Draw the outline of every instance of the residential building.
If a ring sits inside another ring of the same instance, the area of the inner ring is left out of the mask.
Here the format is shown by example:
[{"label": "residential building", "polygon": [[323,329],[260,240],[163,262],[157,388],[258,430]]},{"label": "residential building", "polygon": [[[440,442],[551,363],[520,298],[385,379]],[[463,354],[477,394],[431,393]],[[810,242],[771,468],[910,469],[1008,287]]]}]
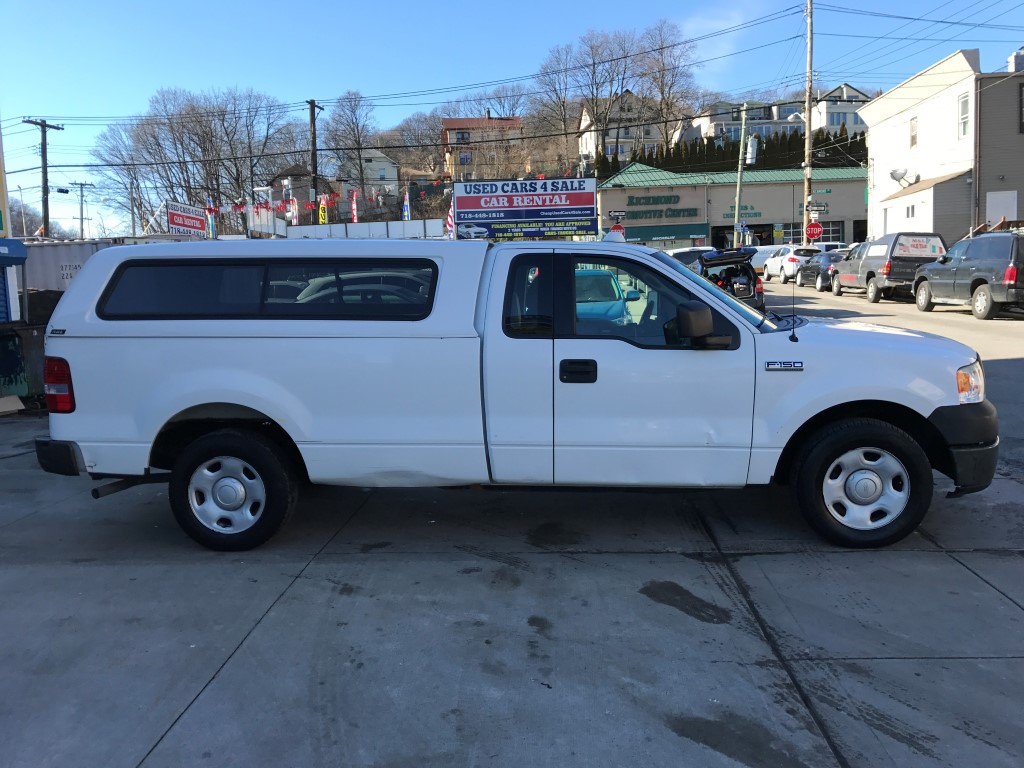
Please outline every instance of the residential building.
[{"label": "residential building", "polygon": [[[662,143],[658,128],[653,122],[653,116],[647,108],[645,101],[627,89],[619,96],[606,100],[601,100],[596,106],[584,104],[581,109],[579,129],[577,133],[580,159],[586,169],[593,169],[593,164],[602,148],[609,160],[616,155],[623,165],[634,150],[646,153],[656,151],[657,146]],[[594,115],[595,108],[602,111],[601,115]]]},{"label": "residential building", "polygon": [[[627,168],[600,184],[598,188],[599,225],[606,230],[617,221],[609,216],[609,211],[626,212],[618,221],[624,226],[626,240],[664,248],[710,245],[721,248],[732,244],[736,225],[745,228],[744,240],[751,245],[769,245],[802,241],[803,219],[803,169],[745,171],[743,175],[739,216],[736,210],[736,173],[674,173],[633,162]],[[815,202],[824,207],[819,215],[824,241],[858,241],[863,239],[867,227],[864,197],[867,168],[814,168],[812,188]]]},{"label": "residential building", "polygon": [[[811,118],[812,132],[821,129],[836,134],[845,123],[848,134],[859,133],[867,128],[856,111],[858,105],[869,102],[869,96],[845,83],[825,93],[818,93],[812,101]],[[797,132],[803,133],[803,101],[792,100],[767,103],[747,100],[747,136],[758,134],[766,138],[777,132],[781,135]],[[743,102],[719,101],[691,120],[689,125],[681,134],[682,140],[689,141],[695,138],[717,138],[726,137],[735,142],[740,141]]]},{"label": "residential building", "polygon": [[977,48],[957,51],[857,110],[868,125],[869,179],[869,236],[876,237],[896,231],[937,231],[951,244],[979,225],[1024,218],[1024,70],[1024,57],[1011,56],[1009,72],[981,73]]},{"label": "residential building", "polygon": [[362,161],[362,175],[357,166],[359,160],[353,152],[349,160],[339,166],[336,175],[342,199],[350,199],[352,192],[359,190],[361,181],[365,184],[365,193],[360,195],[369,204],[383,205],[389,196],[393,198],[399,196],[399,164],[380,151],[374,148],[363,148],[359,154]]},{"label": "residential building", "polygon": [[518,178],[529,172],[530,164],[524,141],[524,127],[521,117],[492,117],[489,108],[485,117],[465,118],[443,118],[440,140],[444,154],[445,175],[455,181],[465,181],[490,178]]}]

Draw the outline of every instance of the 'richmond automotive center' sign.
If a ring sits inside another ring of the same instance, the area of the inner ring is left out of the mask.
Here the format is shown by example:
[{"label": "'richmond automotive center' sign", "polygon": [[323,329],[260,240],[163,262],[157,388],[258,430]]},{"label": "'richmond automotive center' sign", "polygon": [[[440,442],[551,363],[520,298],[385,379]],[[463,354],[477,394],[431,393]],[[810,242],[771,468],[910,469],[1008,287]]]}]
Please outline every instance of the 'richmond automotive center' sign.
[{"label": "'richmond automotive center' sign", "polygon": [[485,238],[500,240],[547,237],[560,238],[597,234],[596,178],[583,179],[547,179],[462,182],[454,183],[454,214],[456,234],[460,239]]}]

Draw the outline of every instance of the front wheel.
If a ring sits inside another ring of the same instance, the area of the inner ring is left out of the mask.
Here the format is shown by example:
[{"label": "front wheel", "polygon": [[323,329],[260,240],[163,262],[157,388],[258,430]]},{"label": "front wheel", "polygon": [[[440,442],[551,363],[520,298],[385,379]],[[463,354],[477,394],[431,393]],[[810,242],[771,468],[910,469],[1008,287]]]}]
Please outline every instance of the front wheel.
[{"label": "front wheel", "polygon": [[833,295],[838,297],[842,295],[842,288],[839,277],[838,275],[833,275],[831,283],[831,291]]},{"label": "front wheel", "polygon": [[819,273],[816,278],[815,283],[815,288],[817,292],[825,292],[828,286],[826,282],[823,274]]},{"label": "front wheel", "polygon": [[281,447],[260,433],[248,430],[224,429],[204,435],[186,446],[173,467],[169,487],[169,499],[176,521],[190,537],[207,548],[220,551],[238,551],[251,549],[269,540],[292,514],[297,503],[298,489],[294,467]]},{"label": "front wheel", "polygon": [[887,546],[906,537],[920,524],[928,509],[933,491],[932,470],[925,452],[909,434],[887,422],[868,418],[852,418],[835,423],[822,429],[805,442],[794,463],[792,483],[798,508],[811,526],[828,541],[843,547],[860,548]]},{"label": "front wheel", "polygon": [[763,282],[770,282],[772,278],[771,274],[766,265],[763,271]]},{"label": "front wheel", "polygon": [[866,290],[866,297],[869,303],[878,303],[881,298],[881,291],[877,283],[876,279],[872,277],[868,280]]},{"label": "front wheel", "polygon": [[974,292],[972,298],[972,312],[977,319],[987,320],[992,318],[998,314],[1001,308],[1001,303],[993,301],[990,286],[983,284],[977,287]]},{"label": "front wheel", "polygon": [[932,299],[932,295],[929,283],[925,279],[917,287],[915,294],[915,302],[917,309],[923,312],[928,312],[932,311],[935,305]]},{"label": "front wheel", "polygon": [[797,271],[795,278],[795,283],[796,287],[803,287],[804,283],[802,273],[801,271]]}]

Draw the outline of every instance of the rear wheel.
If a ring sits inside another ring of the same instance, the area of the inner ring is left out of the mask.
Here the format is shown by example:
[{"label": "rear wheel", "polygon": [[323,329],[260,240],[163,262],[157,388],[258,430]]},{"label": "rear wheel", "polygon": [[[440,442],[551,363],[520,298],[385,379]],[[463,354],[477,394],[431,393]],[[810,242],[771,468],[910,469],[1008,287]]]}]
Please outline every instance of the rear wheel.
[{"label": "rear wheel", "polygon": [[866,297],[869,303],[878,303],[881,298],[881,291],[875,278],[873,277],[868,280],[866,291]]},{"label": "rear wheel", "polygon": [[923,312],[931,312],[935,306],[932,297],[930,286],[927,280],[923,280],[917,287],[915,294],[915,302],[917,309]]},{"label": "rear wheel", "polygon": [[838,297],[842,295],[842,287],[838,275],[833,275],[831,282],[831,288],[832,294]]},{"label": "rear wheel", "polygon": [[826,282],[825,278],[823,274],[819,273],[816,278],[815,283],[815,287],[816,291],[821,292],[825,292],[828,286]]},{"label": "rear wheel", "polygon": [[785,271],[785,267],[784,266],[780,268],[780,283],[785,284],[789,282],[789,278]]},{"label": "rear wheel", "polygon": [[792,484],[798,507],[810,525],[823,537],[840,546],[857,548],[886,546],[904,538],[917,527],[926,514],[933,491],[932,470],[927,457],[920,445],[906,432],[884,421],[866,418],[842,420],[824,428],[807,440],[795,459]]},{"label": "rear wheel", "polygon": [[169,486],[169,499],[175,518],[184,531],[197,542],[213,550],[236,551],[251,549],[269,540],[292,514],[297,503],[298,487],[292,462],[278,445],[258,432],[248,430],[226,429],[207,434],[190,443],[181,453],[173,468]]},{"label": "rear wheel", "polygon": [[976,318],[986,320],[993,318],[998,314],[1001,309],[1001,304],[992,300],[991,289],[987,284],[982,284],[977,287],[974,292],[972,298],[972,312]]}]

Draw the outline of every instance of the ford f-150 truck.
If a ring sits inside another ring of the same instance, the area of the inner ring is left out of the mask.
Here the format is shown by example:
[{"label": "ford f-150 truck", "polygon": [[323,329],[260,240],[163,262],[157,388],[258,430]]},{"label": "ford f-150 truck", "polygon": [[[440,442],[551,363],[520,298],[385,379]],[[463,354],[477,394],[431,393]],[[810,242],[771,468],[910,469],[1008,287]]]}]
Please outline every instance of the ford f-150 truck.
[{"label": "ford f-150 truck", "polygon": [[997,412],[986,399],[982,364],[974,350],[951,340],[906,330],[759,313],[660,251],[619,242],[245,241],[120,246],[100,251],[87,262],[63,295],[47,327],[44,381],[49,411],[49,437],[36,441],[37,458],[45,471],[111,480],[93,490],[96,498],[142,482],[167,481],[171,510],[186,533],[208,548],[248,549],[269,540],[294,510],[302,482],[359,486],[577,486],[726,487],[786,483],[810,525],[832,542],[851,547],[882,546],[906,537],[923,519],[933,494],[933,468],[953,479],[955,494],[983,490],[994,475],[998,447]]}]

